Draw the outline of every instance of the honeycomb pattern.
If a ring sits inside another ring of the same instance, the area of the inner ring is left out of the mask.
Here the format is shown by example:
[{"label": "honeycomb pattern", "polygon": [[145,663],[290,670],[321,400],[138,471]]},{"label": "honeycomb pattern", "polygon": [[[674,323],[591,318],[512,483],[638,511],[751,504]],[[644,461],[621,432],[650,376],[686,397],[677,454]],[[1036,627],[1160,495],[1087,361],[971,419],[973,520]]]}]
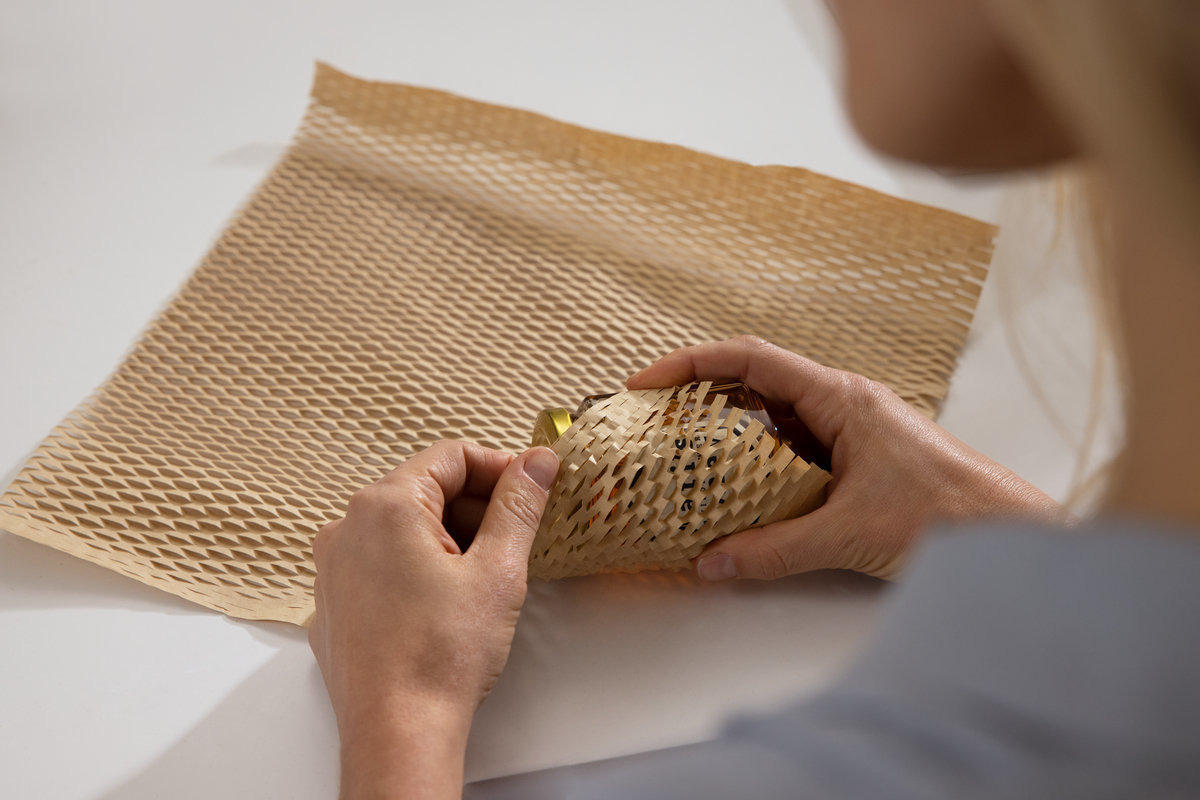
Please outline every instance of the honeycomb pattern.
[{"label": "honeycomb pattern", "polygon": [[352,491],[438,438],[458,437],[519,451],[538,409],[621,387],[625,377],[675,346],[748,332],[887,383],[923,412],[934,413],[945,391],[986,273],[995,232],[991,226],[793,168],[748,166],[669,146],[593,132],[520,111],[472,102],[436,91],[361,81],[319,65],[310,108],[291,147],[117,371],[50,434],[0,500],[0,526],[233,616],[304,623],[311,611],[310,539],[325,521],[338,517]]},{"label": "honeycomb pattern", "polygon": [[532,578],[553,579],[599,572],[686,568],[711,540],[751,527],[794,517],[821,505],[830,475],[819,468],[806,463],[764,430],[763,423],[743,409],[727,405],[725,395],[709,393],[711,381],[693,387],[620,393],[588,409],[552,446],[560,458],[560,471],[532,547],[529,569]]}]

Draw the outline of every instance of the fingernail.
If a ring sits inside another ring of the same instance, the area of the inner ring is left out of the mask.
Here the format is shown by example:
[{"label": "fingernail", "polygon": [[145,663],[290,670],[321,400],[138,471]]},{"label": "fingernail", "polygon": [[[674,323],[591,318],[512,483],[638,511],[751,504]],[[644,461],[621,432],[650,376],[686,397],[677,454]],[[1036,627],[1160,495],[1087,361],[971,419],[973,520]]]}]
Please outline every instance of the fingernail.
[{"label": "fingernail", "polygon": [[557,455],[550,448],[539,447],[532,449],[523,464],[523,469],[526,475],[542,488],[546,490],[550,489],[556,478],[559,464]]},{"label": "fingernail", "polygon": [[697,566],[697,572],[702,579],[712,581],[731,579],[736,577],[736,569],[732,557],[725,553],[716,553],[701,558]]}]

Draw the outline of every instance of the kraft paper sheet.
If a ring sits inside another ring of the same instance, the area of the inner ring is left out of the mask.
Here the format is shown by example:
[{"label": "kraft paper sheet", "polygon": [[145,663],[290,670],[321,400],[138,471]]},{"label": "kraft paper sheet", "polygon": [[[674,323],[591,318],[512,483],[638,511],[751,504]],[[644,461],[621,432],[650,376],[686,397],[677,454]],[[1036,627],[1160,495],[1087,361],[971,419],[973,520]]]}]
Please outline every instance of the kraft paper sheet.
[{"label": "kraft paper sheet", "polygon": [[992,251],[993,226],[795,168],[741,164],[667,145],[609,135],[432,90],[358,80],[320,64],[310,106],[293,143],[164,312],[154,320],[116,372],[48,436],[0,500],[0,526],[235,617],[304,623],[312,612],[310,539],[325,522],[340,516],[349,495],[432,441],[459,437],[514,451],[523,450],[538,409],[621,388],[626,377],[676,346],[751,332],[832,365],[878,378],[927,415],[937,411],[965,338]]}]

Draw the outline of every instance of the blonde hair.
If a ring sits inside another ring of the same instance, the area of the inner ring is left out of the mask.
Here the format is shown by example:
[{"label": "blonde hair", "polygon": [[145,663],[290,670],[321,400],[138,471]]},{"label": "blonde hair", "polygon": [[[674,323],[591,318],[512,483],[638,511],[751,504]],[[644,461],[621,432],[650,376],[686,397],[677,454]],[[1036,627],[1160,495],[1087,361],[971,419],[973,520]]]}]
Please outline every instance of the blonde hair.
[{"label": "blonde hair", "polygon": [[989,282],[1007,347],[1028,391],[1040,409],[1040,417],[1073,452],[1073,468],[1065,485],[1044,486],[1076,513],[1087,514],[1101,499],[1123,436],[1124,402],[1116,340],[1116,322],[1110,318],[1108,298],[1099,291],[1106,273],[1096,265],[1101,263],[1093,232],[1105,226],[1093,218],[1092,179],[1089,169],[1069,164],[1049,172],[1024,175],[1008,181],[996,212],[1002,232]]}]

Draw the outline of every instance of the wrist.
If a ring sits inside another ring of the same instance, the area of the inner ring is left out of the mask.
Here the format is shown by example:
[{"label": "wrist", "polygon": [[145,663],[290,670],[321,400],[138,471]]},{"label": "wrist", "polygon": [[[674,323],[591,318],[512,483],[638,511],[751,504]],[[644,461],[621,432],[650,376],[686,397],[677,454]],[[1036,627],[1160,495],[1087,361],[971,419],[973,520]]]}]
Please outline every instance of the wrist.
[{"label": "wrist", "polygon": [[383,800],[387,798],[457,798],[461,796],[463,763],[472,716],[457,704],[421,696],[378,701],[373,707],[362,706],[339,722],[341,745],[341,800]]}]

